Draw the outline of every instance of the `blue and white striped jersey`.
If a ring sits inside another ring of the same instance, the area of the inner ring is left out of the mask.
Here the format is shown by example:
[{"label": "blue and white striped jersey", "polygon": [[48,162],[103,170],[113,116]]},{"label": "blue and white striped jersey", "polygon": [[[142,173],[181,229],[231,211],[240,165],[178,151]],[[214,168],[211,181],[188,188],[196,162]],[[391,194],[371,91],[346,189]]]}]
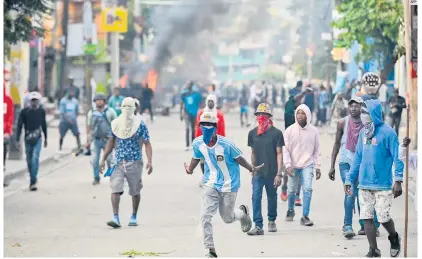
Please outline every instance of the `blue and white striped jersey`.
[{"label": "blue and white striped jersey", "polygon": [[217,135],[217,143],[212,147],[208,147],[204,142],[202,136],[196,138],[193,142],[193,159],[203,159],[205,162],[204,185],[215,189],[220,192],[237,192],[240,187],[240,170],[239,166],[234,160],[242,155],[242,153],[238,147],[236,147],[234,143],[224,137]]}]

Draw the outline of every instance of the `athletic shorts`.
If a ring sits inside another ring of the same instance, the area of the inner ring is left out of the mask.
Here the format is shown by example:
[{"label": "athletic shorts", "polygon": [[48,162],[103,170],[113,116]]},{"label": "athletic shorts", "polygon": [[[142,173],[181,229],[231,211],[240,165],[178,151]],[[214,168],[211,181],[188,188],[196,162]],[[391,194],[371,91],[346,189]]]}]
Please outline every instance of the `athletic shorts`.
[{"label": "athletic shorts", "polygon": [[376,212],[379,223],[384,223],[388,222],[391,218],[390,214],[393,198],[393,193],[391,190],[381,191],[360,189],[359,192],[360,216],[360,219],[364,220],[365,219],[374,219],[374,208]]},{"label": "athletic shorts", "polygon": [[141,190],[143,187],[141,174],[142,170],[142,160],[136,160],[138,161],[128,162],[122,161],[117,164],[113,173],[110,178],[111,189],[113,194],[117,193],[122,194],[124,193],[124,179],[126,178],[129,188],[129,195],[132,196],[140,195]]},{"label": "athletic shorts", "polygon": [[72,130],[71,131],[74,136],[78,136],[79,135],[79,131],[78,126],[76,122],[74,123],[73,124],[66,121],[61,121],[59,125],[59,127],[60,137],[63,138],[66,134],[68,130]]},{"label": "athletic shorts", "polygon": [[242,113],[247,113],[248,111],[248,107],[246,106],[241,106],[240,111]]}]

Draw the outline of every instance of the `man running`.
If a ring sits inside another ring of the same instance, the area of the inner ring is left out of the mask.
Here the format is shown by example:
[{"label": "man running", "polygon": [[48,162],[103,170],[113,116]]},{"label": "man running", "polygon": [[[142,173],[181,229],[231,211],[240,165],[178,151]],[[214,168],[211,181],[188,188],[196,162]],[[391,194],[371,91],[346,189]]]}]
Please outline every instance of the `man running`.
[{"label": "man running", "polygon": [[21,133],[23,126],[25,130],[24,139],[28,169],[30,176],[30,191],[37,191],[37,179],[39,164],[39,158],[41,150],[42,136],[42,132],[44,135],[44,147],[47,147],[47,130],[46,115],[44,110],[38,105],[41,99],[41,95],[37,92],[31,92],[29,97],[31,102],[30,107],[26,107],[21,111],[19,116],[17,128],[16,139],[17,143],[19,143]]},{"label": "man running", "polygon": [[110,97],[108,101],[108,107],[114,109],[118,117],[121,113],[121,105],[124,98],[121,94],[120,96],[120,89],[117,87],[116,86],[113,90],[113,96]]},{"label": "man running", "polygon": [[180,107],[180,117],[181,121],[185,120],[186,129],[185,130],[186,147],[186,151],[188,151],[190,147],[191,141],[192,143],[195,137],[195,132],[196,118],[200,105],[202,99],[200,93],[199,93],[193,89],[193,82],[189,82],[187,86],[187,91],[182,93],[181,98],[182,102]]},{"label": "man running", "polygon": [[253,194],[252,192],[253,214],[253,220],[256,226],[247,235],[264,235],[262,212],[262,195],[264,186],[267,195],[268,207],[268,232],[276,232],[277,229],[275,221],[277,217],[277,188],[281,185],[282,177],[282,166],[283,162],[282,155],[282,148],[284,145],[284,140],[282,131],[273,126],[271,108],[268,104],[261,103],[258,107],[255,113],[258,124],[258,126],[251,130],[248,135],[248,146],[252,148],[251,160],[252,164],[265,164],[260,173],[253,177],[252,182]]},{"label": "man running", "polygon": [[[339,168],[341,179],[344,183],[353,161],[357,144],[359,133],[363,126],[361,119],[361,106],[363,102],[362,98],[355,96],[348,103],[349,111],[349,115],[338,122],[335,142],[332,153],[331,160],[331,168],[329,173],[329,177],[333,182],[335,179],[335,164],[338,153],[340,152],[339,164]],[[342,229],[344,236],[349,239],[354,237],[355,233],[352,228],[353,214],[355,203],[355,198],[358,197],[358,183],[357,181],[352,184],[352,195],[345,195],[344,200],[344,223]],[[363,221],[360,221],[361,229],[358,233],[360,235],[365,235],[363,225]],[[376,222],[377,232],[379,236],[378,224],[375,212],[374,213]],[[359,200],[358,198],[358,211],[360,211]]]},{"label": "man running", "polygon": [[140,116],[135,116],[136,106],[135,99],[128,97],[123,100],[121,109],[122,113],[119,117],[111,122],[112,136],[108,141],[100,166],[101,174],[104,172],[106,160],[113,150],[116,143],[116,153],[115,151],[116,165],[112,168],[113,172],[110,178],[112,192],[111,197],[112,205],[114,216],[112,220],[106,223],[109,227],[120,228],[119,211],[120,196],[124,193],[124,179],[126,179],[129,186],[129,194],[132,198],[133,213],[129,222],[129,226],[137,226],[137,213],[140,201],[140,194],[142,187],[141,169],[142,163],[142,155],[140,147],[140,142],[142,138],[148,161],[146,167],[148,175],[152,173],[152,147],[147,127],[141,120]]},{"label": "man running", "polygon": [[[94,154],[92,162],[94,177],[93,185],[96,185],[100,183],[100,170],[99,165],[101,150],[104,150],[110,136],[111,124],[112,121],[117,118],[117,114],[113,109],[106,107],[106,96],[102,93],[97,93],[94,98],[94,101],[96,105],[96,108],[89,111],[87,117],[87,139],[86,148],[90,147],[91,143],[94,143]],[[109,167],[111,167],[111,156],[107,162]]]},{"label": "man running", "polygon": [[[199,111],[196,119],[197,123],[195,129],[195,138],[196,138],[202,135],[202,131],[200,125],[199,126],[200,116],[205,112],[209,112],[216,116],[218,121],[216,134],[225,137],[225,120],[222,111],[217,108],[216,107],[217,101],[217,97],[211,94],[207,96],[206,100],[206,104],[205,108]],[[200,166],[201,166],[202,173],[204,174],[204,160],[201,160]],[[204,182],[202,178],[201,183]]]},{"label": "man running", "polygon": [[66,96],[61,99],[60,104],[60,117],[59,130],[60,134],[59,147],[60,152],[62,150],[63,142],[65,136],[68,130],[71,130],[77,141],[78,150],[76,153],[77,155],[83,152],[81,147],[80,134],[77,122],[77,118],[79,114],[79,104],[78,100],[74,97],[74,93],[72,89],[69,89]]},{"label": "man running", "polygon": [[201,223],[203,228],[204,238],[204,245],[206,250],[206,257],[217,258],[213,237],[212,219],[219,209],[221,217],[225,223],[232,223],[240,219],[242,232],[247,232],[251,229],[252,224],[247,205],[241,205],[238,210],[235,207],[237,192],[240,187],[240,170],[239,165],[245,168],[255,175],[263,165],[255,167],[251,165],[242,157],[242,153],[232,142],[225,138],[216,134],[217,126],[217,117],[209,112],[204,112],[200,119],[200,125],[203,135],[195,139],[193,143],[193,157],[189,165],[185,164],[185,169],[187,174],[193,174],[193,171],[199,163],[201,159],[205,159],[205,170],[204,189],[202,201]]},{"label": "man running", "polygon": [[153,122],[153,115],[152,104],[152,100],[154,96],[154,93],[152,89],[150,89],[148,84],[145,84],[145,86],[142,90],[141,106],[141,110],[140,114],[143,114],[147,109],[150,115],[151,123]]},{"label": "man running", "polygon": [[[402,187],[404,163],[399,159],[399,143],[397,135],[393,129],[382,121],[382,105],[380,101],[376,100],[368,100],[362,106],[361,118],[364,128],[360,132],[356,149],[355,157],[350,172],[347,174],[345,184],[345,191],[347,195],[352,195],[352,185],[358,179],[359,185],[360,219],[364,219],[364,227],[370,248],[367,257],[381,257],[381,253],[377,245],[377,241],[376,228],[374,222],[374,208],[378,213],[378,220],[382,224],[389,234],[388,238],[390,242],[390,257],[398,257],[401,251],[400,238],[396,231],[395,226],[390,214],[393,198],[399,197],[402,193]],[[392,171],[392,166],[394,162],[395,168],[395,181],[393,186]]]},{"label": "man running", "polygon": [[294,206],[294,202],[296,197],[297,185],[301,179],[303,192],[303,215],[300,221],[302,225],[308,226],[312,226],[313,222],[309,218],[310,207],[312,195],[312,183],[314,175],[314,169],[316,169],[316,180],[320,179],[321,175],[320,168],[320,146],[319,133],[315,126],[311,125],[312,117],[311,112],[307,106],[302,104],[297,107],[295,114],[296,116],[296,123],[286,129],[284,136],[285,145],[283,149],[283,158],[289,179],[288,184],[288,209],[286,219],[286,221],[292,221],[295,215]]}]

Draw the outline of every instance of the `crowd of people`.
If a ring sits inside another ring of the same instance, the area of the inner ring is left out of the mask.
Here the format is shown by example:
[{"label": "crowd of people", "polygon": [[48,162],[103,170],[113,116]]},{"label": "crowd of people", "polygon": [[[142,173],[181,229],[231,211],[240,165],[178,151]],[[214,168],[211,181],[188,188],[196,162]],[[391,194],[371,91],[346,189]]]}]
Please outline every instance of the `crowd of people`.
[{"label": "crowd of people", "polygon": [[[303,195],[303,207],[300,224],[311,228],[314,223],[310,218],[314,176],[316,180],[321,179],[320,136],[318,126],[326,124],[330,109],[337,127],[336,136],[331,158],[331,166],[328,176],[334,182],[336,177],[336,160],[339,155],[339,170],[344,189],[344,222],[342,229],[345,238],[352,238],[356,235],[352,227],[353,211],[357,197],[361,226],[358,234],[367,236],[369,247],[368,257],[381,257],[377,244],[378,228],[381,224],[387,231],[390,244],[390,256],[395,257],[400,255],[401,241],[390,214],[393,199],[402,194],[404,149],[409,145],[410,139],[406,137],[400,145],[398,137],[399,116],[406,105],[396,90],[385,106],[378,98],[380,78],[371,72],[362,77],[362,89],[347,98],[348,92],[331,97],[324,85],[317,88],[299,81],[288,93],[282,89],[281,97],[284,108],[284,132],[273,125],[273,109],[277,104],[277,88],[270,94],[267,87],[245,86],[239,91],[240,125],[247,128],[252,124],[248,117],[249,106],[253,107],[257,127],[249,130],[247,144],[251,149],[251,162],[247,161],[235,143],[226,138],[225,118],[219,102],[219,93],[214,85],[204,101],[202,94],[195,89],[195,83],[190,81],[180,96],[180,120],[185,122],[186,151],[192,150],[192,158],[189,164],[185,164],[186,173],[191,175],[199,164],[203,175],[200,185],[203,189],[201,220],[206,257],[217,257],[213,234],[212,219],[218,211],[225,224],[240,221],[241,230],[251,236],[265,235],[262,212],[262,195],[265,187],[268,204],[268,232],[277,232],[277,189],[281,188],[281,199],[289,204],[284,220],[291,222],[295,216],[295,206],[302,206],[300,191]],[[144,161],[142,150],[145,146],[147,175],[152,173],[152,146],[148,129],[142,113],[149,109],[152,123],[153,115],[151,101],[155,94],[147,86],[142,99],[121,96],[117,87],[109,100],[102,92],[94,95],[94,107],[88,112],[86,133],[85,154],[90,155],[92,150],[93,185],[100,185],[101,174],[110,178],[113,217],[106,225],[115,228],[120,228],[119,208],[120,198],[124,191],[124,182],[126,178],[132,199],[133,213],[127,225],[137,226],[137,213],[140,202]],[[41,94],[32,91],[28,96],[28,105],[20,112],[16,135],[18,144],[23,127],[31,191],[37,191],[37,178],[41,145],[47,146],[47,129],[45,112],[41,105]],[[59,130],[60,135],[59,144],[61,151],[66,133],[69,129],[77,140],[77,156],[83,152],[77,118],[79,114],[79,93],[71,84],[59,104],[60,119]],[[236,207],[236,199],[240,186],[240,165],[252,173],[252,216],[246,203]],[[10,116],[4,116],[6,137],[11,135]],[[388,113],[393,128],[385,123],[386,107],[390,107]],[[315,112],[317,120],[312,125]],[[394,178],[392,172],[394,163]]]}]

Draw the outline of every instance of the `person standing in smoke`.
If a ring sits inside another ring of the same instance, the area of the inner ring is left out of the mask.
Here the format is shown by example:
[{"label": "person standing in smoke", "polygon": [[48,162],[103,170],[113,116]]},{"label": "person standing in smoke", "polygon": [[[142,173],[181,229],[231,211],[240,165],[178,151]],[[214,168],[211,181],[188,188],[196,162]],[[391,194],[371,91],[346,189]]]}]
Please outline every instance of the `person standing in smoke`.
[{"label": "person standing in smoke", "polygon": [[283,148],[283,159],[289,179],[288,184],[288,209],[286,217],[286,221],[292,221],[295,215],[294,206],[298,182],[301,181],[303,190],[303,215],[300,221],[301,224],[305,226],[312,226],[313,222],[309,218],[310,208],[313,190],[312,187],[312,183],[314,175],[314,168],[316,171],[316,180],[320,179],[321,175],[320,168],[320,146],[319,133],[315,126],[311,125],[312,117],[311,110],[304,104],[300,104],[296,110],[296,123],[286,129],[284,136],[285,145]]},{"label": "person standing in smoke", "polygon": [[205,162],[204,189],[202,200],[201,222],[204,236],[204,244],[206,251],[206,257],[213,258],[217,258],[213,235],[212,219],[218,210],[224,222],[228,224],[239,220],[241,224],[241,230],[246,233],[252,228],[252,222],[249,214],[249,210],[246,205],[242,205],[238,208],[235,208],[237,193],[240,187],[240,170],[239,165],[245,168],[254,175],[265,165],[255,167],[250,164],[242,157],[242,153],[236,145],[224,137],[220,136],[216,134],[217,126],[217,117],[213,114],[209,112],[204,112],[201,116],[200,121],[200,125],[203,135],[197,138],[193,142],[193,156],[189,165],[184,164],[185,168],[187,174],[191,175],[202,158]]},{"label": "person standing in smoke", "polygon": [[268,232],[277,232],[276,222],[277,214],[277,189],[280,185],[282,180],[282,171],[283,159],[282,148],[284,145],[284,140],[282,131],[273,126],[271,108],[268,104],[261,103],[255,113],[258,124],[258,126],[251,130],[248,135],[248,146],[252,148],[251,160],[252,164],[265,164],[259,173],[252,178],[253,194],[252,192],[253,214],[253,220],[256,227],[247,233],[253,236],[264,234],[262,212],[262,196],[264,186],[267,195],[268,207]]},{"label": "person standing in smoke", "polygon": [[188,151],[190,147],[191,141],[192,143],[195,137],[195,132],[196,118],[200,105],[202,99],[200,93],[199,93],[193,89],[194,83],[190,81],[187,86],[187,91],[183,92],[181,96],[181,102],[182,100],[180,111],[180,120],[185,122],[186,127],[185,131],[186,147],[186,151]]},{"label": "person standing in smoke", "polygon": [[[398,257],[401,250],[400,237],[396,231],[394,222],[391,217],[390,213],[393,199],[399,197],[402,193],[402,185],[404,164],[399,158],[399,143],[397,135],[393,128],[384,123],[382,117],[382,105],[380,101],[376,100],[367,100],[362,106],[361,118],[364,128],[360,131],[354,160],[349,173],[347,174],[344,188],[347,195],[352,195],[352,187],[358,178],[359,185],[360,219],[364,220],[364,227],[369,245],[369,251],[366,257],[381,257],[381,253],[377,245],[377,240],[376,229],[374,221],[374,208],[378,214],[378,220],[382,224],[389,234],[388,238],[390,242],[390,257]],[[395,168],[394,175],[395,179],[393,185],[392,168],[394,162]]]},{"label": "person standing in smoke", "polygon": [[106,162],[108,157],[116,146],[115,159],[116,157],[116,165],[113,167],[110,182],[112,191],[111,196],[112,206],[114,215],[113,219],[107,222],[107,225],[114,228],[120,228],[119,209],[120,198],[124,191],[124,180],[126,179],[129,186],[129,195],[132,196],[132,206],[133,212],[128,225],[131,226],[137,226],[137,213],[140,201],[140,193],[143,186],[141,176],[142,164],[141,139],[145,147],[147,159],[146,171],[149,176],[153,172],[152,162],[152,147],[147,127],[142,121],[140,116],[135,115],[136,107],[136,103],[133,98],[128,97],[123,100],[121,108],[122,113],[119,117],[111,122],[111,130],[112,136],[108,141],[100,165],[100,169],[101,175],[104,171]]},{"label": "person standing in smoke", "polygon": [[[215,116],[216,116],[218,121],[217,124],[217,129],[216,134],[225,137],[225,120],[222,111],[217,108],[216,107],[217,101],[217,97],[211,94],[207,96],[206,101],[205,108],[199,111],[196,120],[197,121],[195,129],[195,138],[196,138],[203,135],[202,131],[199,123],[201,115],[205,112],[207,112],[211,113]],[[201,160],[200,166],[201,166],[202,173],[204,174],[204,160]],[[201,180],[201,184],[202,186],[203,179]]]},{"label": "person standing in smoke", "polygon": [[[363,102],[362,98],[355,96],[348,102],[349,114],[348,116],[341,119],[337,124],[337,129],[335,142],[333,148],[331,159],[331,168],[329,172],[329,177],[333,182],[335,179],[335,164],[338,153],[340,152],[339,165],[339,169],[342,182],[345,183],[347,173],[349,172],[355,155],[355,152],[359,134],[363,126],[361,119],[361,106]],[[354,237],[355,233],[352,228],[353,212],[356,198],[358,197],[358,180],[352,184],[352,195],[345,195],[344,200],[344,223],[342,229],[344,236],[349,239]],[[361,228],[358,233],[360,235],[365,235],[363,222],[361,219],[360,222]],[[378,229],[380,224],[377,219],[376,213],[374,211],[374,217],[377,230],[377,235],[379,235]],[[360,211],[359,200],[358,198],[358,211]]]}]

